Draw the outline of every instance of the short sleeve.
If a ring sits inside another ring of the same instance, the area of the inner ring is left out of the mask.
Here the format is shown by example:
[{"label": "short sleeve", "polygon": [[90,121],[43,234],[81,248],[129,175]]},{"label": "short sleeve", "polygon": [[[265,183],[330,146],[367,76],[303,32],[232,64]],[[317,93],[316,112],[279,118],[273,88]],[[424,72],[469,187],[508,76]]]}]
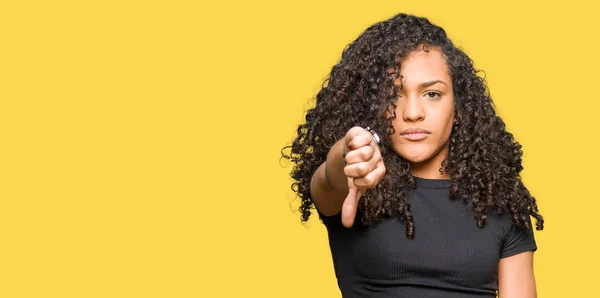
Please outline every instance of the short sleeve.
[{"label": "short sleeve", "polygon": [[536,251],[537,247],[534,236],[532,224],[529,218],[529,227],[527,228],[520,227],[512,223],[509,231],[504,241],[502,250],[500,254],[500,258],[504,258],[508,257],[527,251]]}]

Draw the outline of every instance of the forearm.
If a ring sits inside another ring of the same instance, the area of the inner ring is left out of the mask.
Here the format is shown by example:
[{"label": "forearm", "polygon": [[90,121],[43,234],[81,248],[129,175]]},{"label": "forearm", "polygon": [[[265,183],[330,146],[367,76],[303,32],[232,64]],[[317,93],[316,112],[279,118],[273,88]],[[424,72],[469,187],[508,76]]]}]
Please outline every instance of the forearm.
[{"label": "forearm", "polygon": [[344,173],[344,168],[345,164],[341,154],[344,143],[343,139],[335,144],[329,151],[326,161],[320,165],[313,175],[310,188],[311,192],[311,196],[318,210],[323,214],[327,216],[331,216],[340,212],[343,201],[348,193],[348,180]]}]

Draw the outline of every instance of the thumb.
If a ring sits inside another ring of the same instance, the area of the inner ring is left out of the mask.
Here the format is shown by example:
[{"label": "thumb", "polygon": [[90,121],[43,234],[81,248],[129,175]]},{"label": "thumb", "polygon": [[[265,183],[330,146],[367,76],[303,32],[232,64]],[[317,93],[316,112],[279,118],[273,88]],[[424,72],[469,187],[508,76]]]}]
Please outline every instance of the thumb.
[{"label": "thumb", "polygon": [[356,216],[358,204],[360,198],[364,192],[353,184],[352,178],[348,178],[349,186],[349,191],[347,196],[344,201],[342,208],[342,222],[345,227],[350,228],[353,224]]}]

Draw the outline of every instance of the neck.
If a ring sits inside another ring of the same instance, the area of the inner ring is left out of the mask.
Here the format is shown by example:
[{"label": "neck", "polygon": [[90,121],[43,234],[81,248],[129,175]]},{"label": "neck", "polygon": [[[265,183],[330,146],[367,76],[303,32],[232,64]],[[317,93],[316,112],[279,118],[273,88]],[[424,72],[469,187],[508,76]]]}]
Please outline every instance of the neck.
[{"label": "neck", "polygon": [[420,178],[431,179],[450,179],[449,175],[440,171],[441,164],[433,164],[425,165],[417,163],[411,163],[411,173],[415,176]]}]

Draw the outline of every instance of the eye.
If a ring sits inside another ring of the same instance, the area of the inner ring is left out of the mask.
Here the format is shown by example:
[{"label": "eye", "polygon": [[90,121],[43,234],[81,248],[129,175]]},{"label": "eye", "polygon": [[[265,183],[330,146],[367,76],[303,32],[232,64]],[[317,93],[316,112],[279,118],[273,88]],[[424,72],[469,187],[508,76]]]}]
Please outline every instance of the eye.
[{"label": "eye", "polygon": [[439,99],[441,97],[441,93],[432,91],[430,91],[425,94],[427,98],[432,99]]}]

